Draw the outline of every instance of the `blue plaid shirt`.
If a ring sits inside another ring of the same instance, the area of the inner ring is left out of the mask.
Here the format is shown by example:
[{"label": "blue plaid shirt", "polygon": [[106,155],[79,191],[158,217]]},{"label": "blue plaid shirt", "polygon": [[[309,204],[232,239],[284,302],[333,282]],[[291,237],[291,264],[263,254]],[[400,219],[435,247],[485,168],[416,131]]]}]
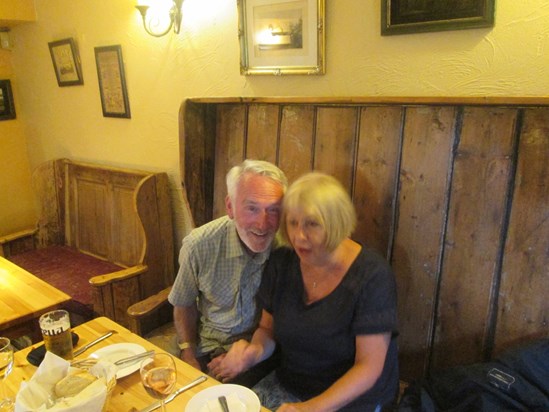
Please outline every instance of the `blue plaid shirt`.
[{"label": "blue plaid shirt", "polygon": [[173,306],[188,306],[196,302],[200,314],[199,339],[197,355],[200,356],[221,347],[227,350],[234,341],[243,338],[250,339],[259,321],[259,314],[256,306],[255,297],[260,284],[263,270],[269,254],[270,250],[252,256],[246,251],[239,238],[233,220],[224,216],[193,230],[183,241],[179,256],[180,268],[168,299]]}]

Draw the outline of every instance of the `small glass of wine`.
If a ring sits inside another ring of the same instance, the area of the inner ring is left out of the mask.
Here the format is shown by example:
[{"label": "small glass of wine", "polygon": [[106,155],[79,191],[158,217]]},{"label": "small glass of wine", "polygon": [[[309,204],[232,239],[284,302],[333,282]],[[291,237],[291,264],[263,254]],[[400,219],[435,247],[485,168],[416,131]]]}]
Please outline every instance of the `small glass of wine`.
[{"label": "small glass of wine", "polygon": [[148,394],[155,398],[160,400],[161,404],[161,411],[166,412],[164,399],[172,393],[177,379],[177,375],[175,362],[172,356],[166,353],[158,353],[153,356],[144,360],[141,365],[140,370],[141,380],[144,387]]},{"label": "small glass of wine", "polygon": [[13,348],[9,339],[4,337],[0,337],[0,412],[9,412],[13,411],[14,407],[14,402],[12,398],[6,397],[5,383],[4,382],[7,377],[10,373],[12,369],[13,365]]}]

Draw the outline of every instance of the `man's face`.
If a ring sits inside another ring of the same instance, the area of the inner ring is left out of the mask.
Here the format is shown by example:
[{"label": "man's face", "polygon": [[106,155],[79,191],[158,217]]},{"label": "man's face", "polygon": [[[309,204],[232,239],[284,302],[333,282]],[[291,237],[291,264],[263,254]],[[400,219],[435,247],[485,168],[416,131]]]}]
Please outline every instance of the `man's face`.
[{"label": "man's face", "polygon": [[281,185],[270,178],[254,174],[244,174],[237,187],[235,197],[232,201],[227,195],[226,204],[228,216],[235,221],[236,229],[241,240],[252,253],[261,253],[269,248],[279,226],[283,189]]}]

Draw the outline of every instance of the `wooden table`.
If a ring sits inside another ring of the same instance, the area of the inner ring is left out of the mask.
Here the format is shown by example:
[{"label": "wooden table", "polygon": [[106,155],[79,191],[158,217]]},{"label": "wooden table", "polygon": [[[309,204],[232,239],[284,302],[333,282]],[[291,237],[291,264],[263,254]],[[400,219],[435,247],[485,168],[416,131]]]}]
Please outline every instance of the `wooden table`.
[{"label": "wooden table", "polygon": [[[85,358],[98,349],[115,343],[136,343],[143,346],[147,350],[154,349],[158,352],[163,352],[163,350],[111,320],[103,316],[76,327],[72,330],[79,335],[80,339],[75,349],[81,347],[109,331],[113,330],[117,332],[106,339],[90,348],[75,359],[81,359]],[[136,372],[118,380],[108,404],[107,411],[118,412],[127,412],[141,409],[156,401],[147,394],[141,384],[139,373]],[[29,364],[25,358],[32,347],[16,352],[13,370],[4,383],[7,387],[8,395],[15,396],[22,381],[27,380],[33,375],[37,368]],[[187,403],[195,394],[208,387],[221,384],[210,376],[206,381],[179,395],[167,405],[167,411],[174,411],[183,412]],[[183,361],[176,359],[178,379],[177,389],[204,374]],[[269,411],[263,407],[261,411]]]},{"label": "wooden table", "polygon": [[18,266],[4,258],[0,256],[0,300],[2,304],[0,308],[0,335],[14,338],[27,333],[39,338],[38,317],[43,314],[58,307],[72,298],[70,296],[52,286]]}]

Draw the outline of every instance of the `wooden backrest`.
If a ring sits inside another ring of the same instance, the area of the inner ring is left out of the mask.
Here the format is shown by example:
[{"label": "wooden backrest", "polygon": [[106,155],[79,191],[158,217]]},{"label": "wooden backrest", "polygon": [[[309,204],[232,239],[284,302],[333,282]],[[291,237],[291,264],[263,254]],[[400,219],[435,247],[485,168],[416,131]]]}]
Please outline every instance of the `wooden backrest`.
[{"label": "wooden backrest", "polygon": [[264,159],[277,164],[286,172],[290,181],[309,170],[320,170],[334,175],[348,188],[357,210],[359,222],[354,238],[386,255],[397,276],[400,325],[400,354],[402,377],[408,379],[422,376],[434,369],[486,360],[512,345],[549,335],[547,316],[549,312],[549,156],[549,99],[340,98],[204,98],[186,100],[181,109],[181,133],[180,137],[182,176],[196,226],[224,213],[225,175],[229,168],[246,158]]},{"label": "wooden backrest", "polygon": [[40,194],[42,211],[39,226],[39,247],[51,244],[65,244],[76,248],[82,252],[127,267],[139,264],[147,264],[155,274],[142,286],[148,296],[159,291],[173,282],[173,233],[167,174],[102,166],[75,162],[65,159],[59,159],[40,166],[34,173],[34,183]]}]

